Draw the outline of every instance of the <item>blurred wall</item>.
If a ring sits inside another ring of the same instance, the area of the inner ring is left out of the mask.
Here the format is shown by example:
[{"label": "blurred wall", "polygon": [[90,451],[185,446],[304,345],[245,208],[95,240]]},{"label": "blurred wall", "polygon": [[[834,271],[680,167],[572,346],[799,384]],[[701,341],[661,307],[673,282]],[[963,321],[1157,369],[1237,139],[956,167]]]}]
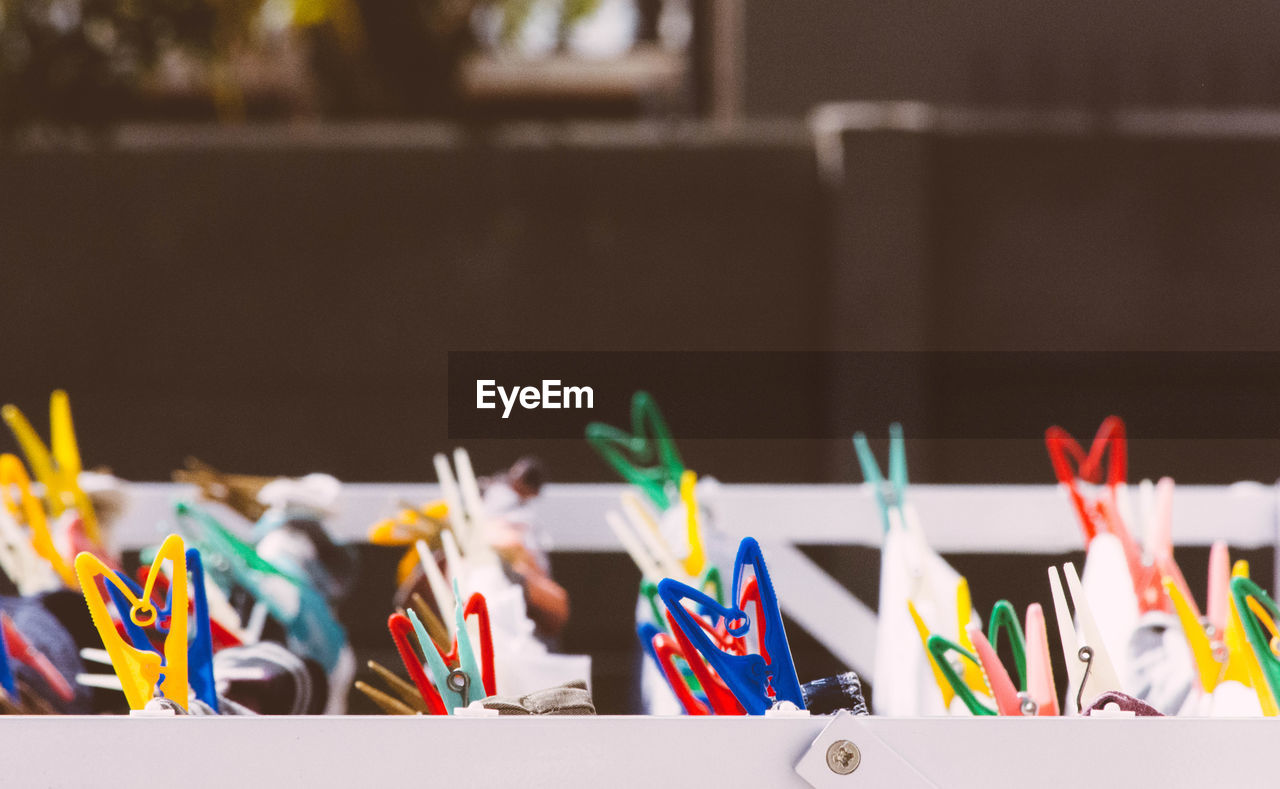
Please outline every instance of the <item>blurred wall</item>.
[{"label": "blurred wall", "polygon": [[[342,127],[326,129],[134,129],[101,148],[0,153],[0,304],[8,373],[1,395],[44,423],[50,389],[69,389],[87,465],[106,464],[130,479],[166,479],[189,453],[226,470],[272,474],[325,470],[350,480],[410,480],[431,477],[431,453],[447,450],[445,373],[447,350],[778,349],[812,346],[817,340],[822,200],[810,141],[801,126],[718,132],[695,126],[516,127],[479,135],[444,126]],[[689,462],[732,478],[765,474],[793,480],[820,477],[821,454],[807,445],[777,445],[769,462],[731,442],[685,448]],[[609,479],[606,466],[580,441],[473,444],[478,470],[496,470],[527,450],[544,455],[556,480]],[[623,411],[597,418],[622,423]]]},{"label": "blurred wall", "polygon": [[750,116],[802,116],[819,102],[839,100],[918,100],[948,103],[1053,106],[1280,106],[1280,17],[1268,0],[1172,0],[1155,5],[1139,0],[1083,0],[1064,4],[1039,0],[981,0],[974,2],[831,0],[799,0],[790,3],[746,3],[744,50],[745,111]]}]

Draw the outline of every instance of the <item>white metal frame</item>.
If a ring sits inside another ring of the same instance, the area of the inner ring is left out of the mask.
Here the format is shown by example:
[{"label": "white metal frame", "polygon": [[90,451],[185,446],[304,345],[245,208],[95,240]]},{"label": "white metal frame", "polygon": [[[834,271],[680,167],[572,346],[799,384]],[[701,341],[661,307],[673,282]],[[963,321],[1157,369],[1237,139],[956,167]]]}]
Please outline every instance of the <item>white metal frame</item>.
[{"label": "white metal frame", "polygon": [[[140,781],[191,789],[237,787],[395,787],[399,786],[652,788],[657,787],[884,787],[888,789],[1024,787],[1076,789],[1082,786],[1265,786],[1274,783],[1271,744],[1280,733],[1278,720],[1159,718],[1110,720],[1083,718],[779,718],[549,717],[491,718],[362,716],[150,719],[103,717],[0,717],[0,739],[8,756],[4,771],[5,786],[62,788],[138,786]],[[862,753],[856,772],[810,785],[793,771],[813,743],[821,753],[833,738],[849,739]]]}]

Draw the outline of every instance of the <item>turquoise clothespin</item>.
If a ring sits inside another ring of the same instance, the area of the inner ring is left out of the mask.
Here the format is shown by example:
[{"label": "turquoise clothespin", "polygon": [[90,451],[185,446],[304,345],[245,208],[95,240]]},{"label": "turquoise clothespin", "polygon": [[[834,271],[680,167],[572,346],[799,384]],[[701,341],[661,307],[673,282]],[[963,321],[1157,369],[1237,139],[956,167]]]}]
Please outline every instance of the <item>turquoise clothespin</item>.
[{"label": "turquoise clothespin", "polygon": [[[307,580],[286,572],[258,555],[253,547],[235,535],[208,513],[186,502],[180,502],[175,505],[179,529],[207,560],[206,570],[223,588],[238,584],[264,604],[271,615],[285,626],[291,648],[321,663],[326,673],[333,671],[347,642],[346,633],[335,617],[325,596]],[[280,588],[284,581],[296,594]]]},{"label": "turquoise clothespin", "polygon": [[485,698],[485,687],[466,625],[464,603],[456,578],[453,583],[456,629],[455,641],[459,667],[451,670],[446,663],[414,610],[410,609],[408,614],[418,639],[434,684],[444,700],[447,714],[453,714],[455,709],[467,707],[471,702]]},{"label": "turquoise clothespin", "polygon": [[901,424],[895,422],[889,426],[889,439],[888,480],[885,479],[871,450],[865,433],[859,431],[853,437],[854,447],[865,482],[871,483],[874,487],[877,502],[881,512],[884,530],[888,531],[890,524],[890,510],[896,508],[901,512],[908,481],[904,435]]}]

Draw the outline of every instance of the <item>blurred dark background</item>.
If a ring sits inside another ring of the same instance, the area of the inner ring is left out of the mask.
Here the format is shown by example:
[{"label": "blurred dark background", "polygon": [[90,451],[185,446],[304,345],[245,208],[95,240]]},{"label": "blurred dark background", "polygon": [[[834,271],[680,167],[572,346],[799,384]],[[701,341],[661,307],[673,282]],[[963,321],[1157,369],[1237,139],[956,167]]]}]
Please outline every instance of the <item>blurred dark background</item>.
[{"label": "blurred dark background", "polygon": [[[1280,340],[1273,314],[1280,207],[1280,20],[1258,1],[1222,5],[1181,0],[1158,15],[1133,2],[936,4],[815,1],[750,5],[738,0],[501,0],[313,0],[102,2],[98,0],[0,0],[0,266],[0,305],[9,369],[3,398],[37,412],[55,385],[71,390],[88,461],[134,479],[163,479],[190,453],[228,470],[294,474],[322,468],[350,480],[422,479],[431,453],[447,447],[444,374],[446,350],[809,349],[1276,349]],[[848,445],[837,441],[689,442],[690,465],[734,482],[849,480]],[[1273,480],[1280,456],[1269,425],[1252,442],[1147,441],[1132,452],[1135,474],[1171,473],[1187,481]],[[1035,437],[1023,442],[917,442],[912,474],[930,481],[1047,481],[1049,472]],[[479,465],[496,469],[524,451],[543,455],[558,481],[609,479],[583,443],[475,442]],[[805,407],[823,413],[839,402],[839,388]],[[663,405],[678,436],[682,404],[670,397]]]}]

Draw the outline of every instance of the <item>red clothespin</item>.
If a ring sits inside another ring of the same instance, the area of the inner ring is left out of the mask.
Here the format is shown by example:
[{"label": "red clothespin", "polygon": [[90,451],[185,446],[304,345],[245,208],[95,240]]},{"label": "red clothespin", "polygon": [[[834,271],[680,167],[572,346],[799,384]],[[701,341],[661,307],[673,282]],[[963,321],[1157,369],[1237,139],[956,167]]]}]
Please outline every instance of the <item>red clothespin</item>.
[{"label": "red clothespin", "polygon": [[686,660],[677,640],[669,634],[659,632],[654,635],[652,641],[653,652],[666,679],[687,714],[692,715],[712,715],[712,709],[696,697],[688,685],[685,677],[674,662],[676,658]]},{"label": "red clothespin", "polygon": [[388,620],[388,626],[398,651],[407,671],[428,707],[430,714],[437,715],[446,715],[447,711],[441,696],[424,671],[422,661],[414,650],[412,644],[416,637],[411,621],[404,613],[393,613]]},{"label": "red clothespin", "polygon": [[[1109,416],[1102,423],[1087,454],[1073,436],[1061,427],[1053,426],[1046,430],[1045,441],[1055,475],[1060,483],[1067,489],[1088,543],[1098,533],[1098,520],[1102,517],[1097,510],[1097,501],[1086,498],[1080,487],[1080,482],[1097,485],[1103,483],[1112,490],[1125,483],[1127,475],[1127,440],[1124,423],[1118,416]],[[1107,461],[1105,479],[1102,471],[1104,456]]]},{"label": "red clothespin", "polygon": [[[745,710],[714,670],[704,660],[672,617],[667,611],[668,627],[678,644],[680,652],[693,671],[707,696],[710,707],[715,715],[746,715]],[[702,617],[695,617],[706,630],[707,625]]]},{"label": "red clothespin", "polygon": [[29,643],[13,622],[7,613],[0,612],[0,624],[3,628],[4,637],[11,657],[36,671],[45,681],[58,697],[68,702],[74,698],[74,690],[67,680],[44,654]]}]

